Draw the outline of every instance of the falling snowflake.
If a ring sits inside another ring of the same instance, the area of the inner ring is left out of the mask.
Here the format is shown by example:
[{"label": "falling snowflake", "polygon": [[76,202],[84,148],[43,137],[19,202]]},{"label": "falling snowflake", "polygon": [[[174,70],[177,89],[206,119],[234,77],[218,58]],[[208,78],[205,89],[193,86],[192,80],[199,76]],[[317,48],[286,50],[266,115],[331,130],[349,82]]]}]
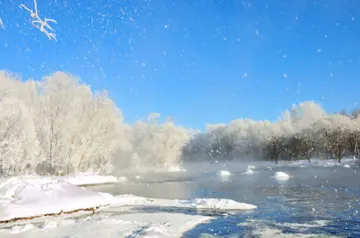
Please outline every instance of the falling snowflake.
[{"label": "falling snowflake", "polygon": [[287,78],[287,74],[284,74],[283,77],[286,78]]},{"label": "falling snowflake", "polygon": [[5,30],[5,26],[1,18],[0,19],[0,27]]}]

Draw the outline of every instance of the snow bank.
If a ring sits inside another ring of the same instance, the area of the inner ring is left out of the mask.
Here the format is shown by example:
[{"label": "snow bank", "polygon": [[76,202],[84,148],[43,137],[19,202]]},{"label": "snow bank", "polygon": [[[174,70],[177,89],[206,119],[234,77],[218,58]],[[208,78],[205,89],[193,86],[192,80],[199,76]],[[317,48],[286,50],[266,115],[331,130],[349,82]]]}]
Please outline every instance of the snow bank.
[{"label": "snow bank", "polygon": [[118,200],[110,194],[101,193],[97,193],[71,184],[61,180],[57,180],[49,178],[29,177],[15,177],[6,180],[0,184],[0,221],[11,220],[11,219],[36,216],[47,214],[60,214],[63,212],[68,212],[80,209],[94,208],[99,206],[111,204]]},{"label": "snow bank", "polygon": [[359,159],[349,158],[343,158],[340,163],[333,159],[328,159],[330,160],[325,159],[313,158],[315,159],[311,159],[311,162],[304,160],[290,161],[292,162],[286,161],[279,161],[278,165],[273,165],[271,166],[280,167],[300,167],[304,168],[309,167],[322,167],[326,168],[331,167],[343,167],[345,163],[345,165],[349,165],[351,166],[356,165],[357,162],[359,162]]},{"label": "snow bank", "polygon": [[283,172],[279,171],[278,173],[277,171],[273,177],[278,180],[287,180],[291,177],[289,175]]},{"label": "snow bank", "polygon": [[163,199],[158,199],[139,197],[132,195],[120,195],[115,197],[119,199],[116,205],[129,206],[140,206],[164,208],[174,208],[185,209],[183,208],[190,209],[197,209],[213,211],[217,211],[222,210],[220,211],[233,210],[249,210],[256,209],[257,206],[245,203],[236,202],[236,201],[229,199],[205,198],[196,198],[191,200]]},{"label": "snow bank", "polygon": [[189,201],[187,201],[183,204],[190,204],[190,207],[198,209],[220,210],[248,210],[255,209],[258,207],[257,206],[249,204],[244,203],[240,203],[230,199],[225,199],[205,198],[197,198]]},{"label": "snow bank", "polygon": [[97,207],[111,205],[112,207],[121,206],[144,206],[182,208],[207,209],[212,210],[239,210],[256,209],[256,206],[227,199],[203,198],[198,198],[191,200],[179,200],[155,199],[140,197],[132,195],[122,195],[115,197],[109,194],[95,192],[74,185],[62,180],[58,180],[47,177],[43,178],[35,177],[14,177],[0,182],[0,221],[5,221],[22,218],[33,218],[45,215],[57,216],[83,210],[92,211]]},{"label": "snow bank", "polygon": [[126,182],[128,178],[124,177],[120,177],[118,178],[114,176],[105,176],[93,174],[77,174],[79,175],[69,176],[59,177],[59,179],[63,179],[65,181],[71,184],[79,186],[82,185],[87,185],[104,184],[111,183]]},{"label": "snow bank", "polygon": [[170,172],[186,172],[186,169],[185,169],[180,166],[170,166],[167,171]]},{"label": "snow bank", "polygon": [[0,229],[0,237],[5,238],[9,237],[14,237],[14,233],[22,233],[20,237],[34,238],[49,237],[49,232],[51,232],[51,236],[56,237],[142,237],[155,237],[160,238],[177,237],[181,237],[184,232],[191,229],[200,223],[206,222],[212,219],[212,217],[179,213],[160,213],[162,212],[154,214],[150,213],[120,214],[109,216],[98,214],[90,217],[74,220],[58,220],[46,222],[46,224],[41,226],[27,225],[17,226],[10,230]]},{"label": "snow bank", "polygon": [[229,171],[221,170],[216,173],[220,176],[230,176],[231,174]]}]

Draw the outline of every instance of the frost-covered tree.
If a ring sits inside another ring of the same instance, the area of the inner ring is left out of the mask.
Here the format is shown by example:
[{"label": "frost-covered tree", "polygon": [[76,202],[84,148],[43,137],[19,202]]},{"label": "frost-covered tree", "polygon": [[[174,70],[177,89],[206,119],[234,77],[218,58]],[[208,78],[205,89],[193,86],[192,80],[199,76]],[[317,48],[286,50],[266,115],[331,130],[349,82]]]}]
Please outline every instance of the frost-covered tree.
[{"label": "frost-covered tree", "polygon": [[0,76],[0,157],[3,174],[19,174],[36,170],[41,174],[52,173],[57,174],[91,170],[101,172],[105,172],[111,170],[113,154],[117,147],[122,146],[125,140],[122,128],[122,117],[121,113],[105,92],[97,93],[92,92],[89,87],[83,84],[74,76],[59,72],[49,76],[39,81],[30,80],[26,81],[18,80],[17,76],[1,71]]},{"label": "frost-covered tree", "polygon": [[[334,158],[340,161],[343,156],[352,155],[357,156],[358,146],[360,139],[360,120],[356,117],[351,117],[338,114],[326,114],[319,104],[311,101],[306,101],[297,105],[293,105],[291,109],[283,112],[281,117],[275,122],[271,123],[268,121],[255,121],[248,119],[237,119],[226,125],[209,130],[202,134],[198,134],[191,139],[191,143],[188,143],[184,150],[191,145],[192,151],[207,153],[216,146],[221,153],[216,154],[216,160],[241,159],[249,158],[256,159],[268,159],[276,162],[280,160],[305,159],[310,161],[313,156],[318,156]],[[203,157],[198,154],[193,159]]]},{"label": "frost-covered tree", "polygon": [[40,141],[43,157],[46,158],[46,165],[52,168],[58,168],[58,172],[65,173],[76,171],[85,171],[92,170],[105,172],[111,170],[112,156],[113,151],[116,150],[121,132],[122,115],[115,105],[108,97],[106,92],[94,94],[87,85],[81,84],[78,79],[73,76],[64,73],[58,72],[44,79],[41,83],[40,105],[36,122],[39,141]]},{"label": "frost-covered tree", "polygon": [[[141,169],[150,168],[154,169],[159,168],[166,168],[181,163],[181,158],[182,148],[189,139],[190,131],[182,127],[176,126],[170,119],[163,123],[159,123],[160,115],[156,113],[150,113],[146,122],[142,121],[136,122],[132,127],[128,126],[125,134],[128,141],[127,150],[120,150],[116,158],[115,163],[120,167],[133,167]],[[130,161],[123,161],[124,156],[130,157]]]},{"label": "frost-covered tree", "polygon": [[29,173],[33,172],[36,161],[39,157],[39,147],[33,122],[33,120],[31,120],[34,116],[25,104],[15,99],[8,98],[0,100],[0,175],[12,175],[20,173]]}]

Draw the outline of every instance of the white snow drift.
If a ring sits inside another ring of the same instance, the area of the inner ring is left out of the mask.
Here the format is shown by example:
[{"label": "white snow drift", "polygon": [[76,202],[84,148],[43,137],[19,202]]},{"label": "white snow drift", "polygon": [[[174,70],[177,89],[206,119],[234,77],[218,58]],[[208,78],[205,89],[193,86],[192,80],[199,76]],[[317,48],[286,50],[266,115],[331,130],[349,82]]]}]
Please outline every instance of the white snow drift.
[{"label": "white snow drift", "polygon": [[96,207],[102,205],[113,204],[116,200],[114,197],[108,194],[93,192],[60,180],[56,180],[47,178],[26,178],[28,179],[14,177],[7,180],[0,184],[0,221],[33,216],[71,211],[78,209],[83,209]]},{"label": "white snow drift", "polygon": [[69,176],[59,177],[61,178],[65,181],[74,185],[80,186],[81,185],[87,185],[104,184],[111,183],[126,182],[128,178],[124,177],[122,177],[116,178],[118,177],[108,175],[108,176],[94,174],[82,173],[83,174],[78,174],[73,176]]},{"label": "white snow drift", "polygon": [[31,224],[16,226],[12,227],[10,230],[0,229],[0,237],[5,238],[21,237],[32,238],[49,237],[49,231],[52,237],[104,237],[155,237],[160,238],[181,237],[183,233],[200,223],[206,222],[212,219],[212,217],[206,216],[193,215],[178,213],[157,213],[156,215],[149,213],[144,213],[128,214],[122,214],[114,215],[110,217],[105,215],[97,215],[75,220],[71,219],[61,220],[52,220],[47,222],[41,226],[35,226]]}]

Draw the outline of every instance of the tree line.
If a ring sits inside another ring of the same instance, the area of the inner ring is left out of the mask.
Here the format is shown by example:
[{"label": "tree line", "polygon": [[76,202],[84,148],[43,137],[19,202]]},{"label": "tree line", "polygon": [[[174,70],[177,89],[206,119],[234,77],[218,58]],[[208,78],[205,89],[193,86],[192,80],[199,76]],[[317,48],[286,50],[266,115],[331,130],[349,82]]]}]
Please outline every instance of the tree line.
[{"label": "tree line", "polygon": [[346,156],[358,157],[359,153],[360,135],[360,125],[359,110],[355,109],[351,115],[343,112],[328,114],[316,103],[309,101],[293,106],[291,110],[285,111],[282,116],[276,122],[272,123],[268,121],[254,121],[250,119],[240,119],[232,121],[229,125],[221,124],[208,126],[205,133],[200,133],[192,137],[189,141],[183,148],[183,156],[185,160],[201,160],[210,161],[248,159],[273,161],[277,163],[280,160],[307,160],[310,162],[313,157],[328,159],[334,159],[339,162]]},{"label": "tree line", "polygon": [[0,176],[24,174],[47,174],[60,175],[81,172],[89,172],[108,173],[117,167],[154,168],[168,167],[178,163],[182,146],[188,140],[191,133],[185,128],[177,126],[170,120],[160,123],[159,114],[153,113],[145,120],[136,122],[133,126],[124,123],[122,114],[115,104],[109,97],[106,91],[93,92],[89,86],[83,83],[75,76],[61,72],[57,72],[40,80],[24,80],[3,70],[0,74]]},{"label": "tree line", "polygon": [[108,173],[116,169],[132,168],[143,169],[159,169],[181,164],[184,161],[204,160],[203,161],[252,159],[277,161],[284,160],[306,159],[310,161],[314,157],[331,158],[340,161],[345,156],[358,156],[360,111],[355,109],[351,115],[342,110],[340,113],[328,114],[315,102],[303,102],[284,112],[280,118],[275,122],[246,119],[237,119],[227,124],[208,125],[205,132],[177,126],[171,119],[163,120],[159,114],[151,113],[147,118],[132,125],[124,123],[122,112],[109,97],[106,91],[95,92],[75,76],[62,72],[58,72],[38,80],[23,80],[17,76],[0,70],[0,176],[6,176],[24,174],[53,174],[60,175],[81,172],[90,172]]}]

